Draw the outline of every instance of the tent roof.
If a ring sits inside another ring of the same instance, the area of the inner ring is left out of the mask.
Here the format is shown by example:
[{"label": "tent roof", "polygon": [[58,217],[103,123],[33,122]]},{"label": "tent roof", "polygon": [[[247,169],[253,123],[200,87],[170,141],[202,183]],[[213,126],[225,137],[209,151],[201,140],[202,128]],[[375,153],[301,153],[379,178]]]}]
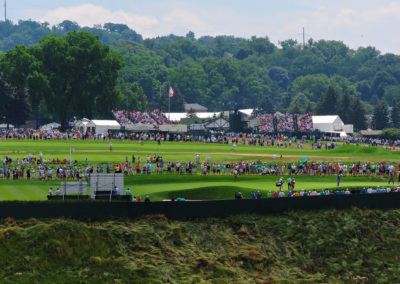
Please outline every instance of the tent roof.
[{"label": "tent roof", "polygon": [[207,108],[199,104],[195,103],[191,104],[184,104],[184,108],[186,112],[190,111],[191,109],[195,111],[196,112],[207,112],[208,110]]},{"label": "tent roof", "polygon": [[41,129],[42,130],[50,130],[55,128],[59,128],[61,125],[61,124],[54,122],[52,123],[50,123],[42,126]]},{"label": "tent roof", "polygon": [[[0,124],[0,128],[4,129],[7,128],[7,124]],[[9,123],[9,128],[14,128],[14,125],[10,124]]]},{"label": "tent roof", "polygon": [[338,118],[340,119],[338,115],[328,115],[324,116],[312,116],[312,122],[315,123],[334,123]]},{"label": "tent roof", "polygon": [[146,124],[138,123],[139,124],[127,125],[125,127],[126,130],[135,131],[148,131],[153,130],[155,129],[153,125],[149,124]]},{"label": "tent roof", "polygon": [[120,124],[115,120],[91,120],[91,122],[95,124],[97,126],[116,126],[120,127]]},{"label": "tent roof", "polygon": [[239,112],[248,116],[251,116],[253,113],[254,109],[239,109]]},{"label": "tent roof", "polygon": [[362,130],[359,132],[363,135],[368,136],[380,136],[378,135],[382,134],[382,130],[376,130],[369,129],[365,130]]}]

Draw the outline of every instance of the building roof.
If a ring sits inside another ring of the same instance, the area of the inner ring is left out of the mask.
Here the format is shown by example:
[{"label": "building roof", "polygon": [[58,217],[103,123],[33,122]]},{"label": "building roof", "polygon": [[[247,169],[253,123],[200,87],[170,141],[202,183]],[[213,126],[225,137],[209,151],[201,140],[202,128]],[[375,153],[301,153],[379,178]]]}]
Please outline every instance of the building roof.
[{"label": "building roof", "polygon": [[183,133],[187,132],[188,128],[188,126],[183,124],[166,124],[164,125],[160,125],[159,128],[160,131],[171,132],[179,132]]},{"label": "building roof", "polygon": [[378,135],[382,134],[382,130],[376,130],[368,129],[366,130],[361,130],[360,133],[364,136],[380,136]]},{"label": "building roof", "polygon": [[196,112],[207,112],[208,110],[207,108],[201,105],[196,103],[190,104],[185,103],[184,106],[185,111],[187,112],[191,110],[191,109]]},{"label": "building roof", "polygon": [[95,124],[97,126],[116,126],[120,127],[120,124],[115,120],[91,120],[91,123]]},{"label": "building roof", "polygon": [[312,116],[312,121],[314,124],[317,123],[334,123],[339,117],[339,119],[341,118],[337,115],[326,115],[322,116]]}]

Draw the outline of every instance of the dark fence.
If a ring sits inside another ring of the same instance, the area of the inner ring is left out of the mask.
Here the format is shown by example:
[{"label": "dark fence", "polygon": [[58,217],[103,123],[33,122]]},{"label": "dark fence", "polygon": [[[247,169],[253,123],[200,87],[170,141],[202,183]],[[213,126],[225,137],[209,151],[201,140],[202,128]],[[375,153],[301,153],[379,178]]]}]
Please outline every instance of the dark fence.
[{"label": "dark fence", "polygon": [[309,197],[283,198],[274,198],[255,200],[236,200],[177,202],[152,202],[144,203],[115,201],[117,202],[91,201],[58,201],[36,202],[4,202],[0,204],[0,218],[10,217],[15,218],[56,218],[60,217],[75,218],[88,218],[121,217],[133,218],[145,215],[162,214],[168,217],[181,217],[185,218],[204,217],[221,217],[236,214],[250,213],[263,214],[283,212],[289,210],[309,210],[332,209],[343,209],[353,207],[373,209],[379,209],[400,208],[400,193],[382,193],[383,194],[349,195],[321,196]]}]

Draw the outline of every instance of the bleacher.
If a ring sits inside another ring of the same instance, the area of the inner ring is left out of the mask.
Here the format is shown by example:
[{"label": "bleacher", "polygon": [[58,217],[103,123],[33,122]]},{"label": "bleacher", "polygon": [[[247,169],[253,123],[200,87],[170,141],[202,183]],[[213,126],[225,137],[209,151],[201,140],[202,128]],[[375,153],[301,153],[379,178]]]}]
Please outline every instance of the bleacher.
[{"label": "bleacher", "polygon": [[276,131],[279,133],[290,133],[295,132],[308,133],[313,131],[312,117],[311,113],[299,114],[283,114],[278,112],[274,114],[260,114],[257,116],[259,128],[260,133],[272,133]]},{"label": "bleacher", "polygon": [[62,182],[61,185],[61,194],[59,195],[48,195],[47,198],[49,200],[72,200],[85,199],[89,199],[88,190],[88,182],[79,181],[77,182]]},{"label": "bleacher", "polygon": [[144,112],[132,110],[133,111],[119,110],[113,110],[113,114],[115,118],[123,127],[131,125],[140,124],[151,125],[156,130],[160,125],[173,124],[161,110],[157,109],[150,112]]}]

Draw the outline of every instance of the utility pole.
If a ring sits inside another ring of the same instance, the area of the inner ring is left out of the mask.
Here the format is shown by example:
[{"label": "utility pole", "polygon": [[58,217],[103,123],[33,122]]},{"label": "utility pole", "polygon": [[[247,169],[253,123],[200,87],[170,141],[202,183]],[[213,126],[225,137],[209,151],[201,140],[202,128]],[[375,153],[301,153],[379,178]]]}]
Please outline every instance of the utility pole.
[{"label": "utility pole", "polygon": [[303,50],[305,47],[305,29],[303,26]]}]

